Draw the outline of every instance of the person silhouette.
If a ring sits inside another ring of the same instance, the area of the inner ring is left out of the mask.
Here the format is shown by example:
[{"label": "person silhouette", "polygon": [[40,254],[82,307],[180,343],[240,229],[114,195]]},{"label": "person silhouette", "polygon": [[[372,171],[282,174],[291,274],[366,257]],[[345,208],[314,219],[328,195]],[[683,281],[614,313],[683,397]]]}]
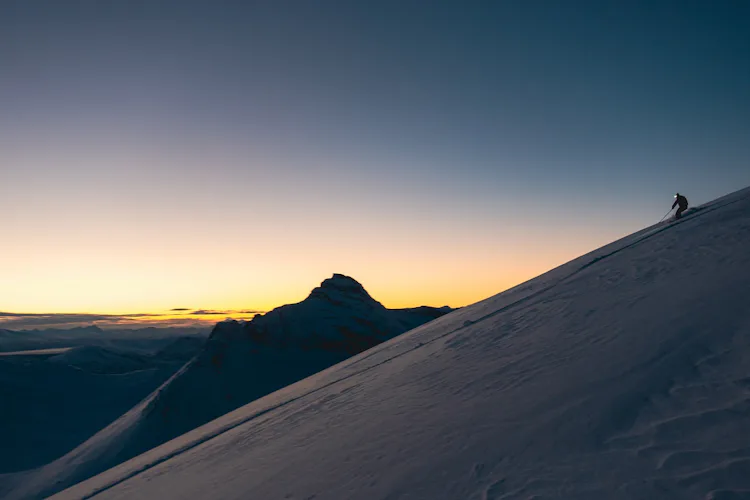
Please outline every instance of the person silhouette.
[{"label": "person silhouette", "polygon": [[688,208],[688,202],[687,198],[679,193],[676,193],[674,202],[672,208],[673,210],[676,206],[680,206],[679,207],[675,215],[675,219],[679,219],[684,211]]}]

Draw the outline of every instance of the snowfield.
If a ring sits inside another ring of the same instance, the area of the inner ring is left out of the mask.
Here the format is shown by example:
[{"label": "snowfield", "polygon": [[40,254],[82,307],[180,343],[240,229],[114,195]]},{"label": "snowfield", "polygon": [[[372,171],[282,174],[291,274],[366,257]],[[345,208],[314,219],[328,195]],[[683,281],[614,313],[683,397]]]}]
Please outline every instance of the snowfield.
[{"label": "snowfield", "polygon": [[[60,431],[61,425],[51,429],[23,425],[26,407],[32,407],[22,391],[10,391],[14,418],[0,420],[14,447],[0,454],[0,465],[7,465],[0,473],[0,497],[45,497],[126,461],[248,403],[324,369],[382,342],[450,312],[450,308],[421,307],[406,309],[388,309],[371,297],[357,280],[335,273],[301,302],[283,306],[247,321],[223,321],[216,325],[208,339],[184,337],[151,354],[145,355],[130,351],[114,351],[93,345],[80,346],[49,358],[49,364],[30,366],[26,371],[44,380],[50,364],[98,374],[129,374],[136,370],[165,363],[171,366],[182,358],[184,366],[178,370],[171,370],[169,379],[154,390],[123,408],[104,428],[100,425],[74,448],[67,447],[65,455],[56,454],[56,460],[41,461],[39,446],[21,447],[24,442],[47,443],[69,433]],[[112,404],[100,408],[101,399],[94,397],[91,402],[68,402],[64,398],[59,403],[87,416],[97,409],[110,411]],[[18,467],[19,456],[28,455],[23,464],[34,463],[33,471]],[[28,439],[43,431],[48,431],[34,442]],[[67,378],[63,385],[78,387]],[[186,352],[194,358],[185,365]],[[41,384],[37,391],[51,388]]]},{"label": "snowfield", "polygon": [[[96,498],[347,499],[714,499],[750,498],[750,188],[692,210],[683,220],[653,226],[568,263],[518,287],[442,317],[230,413],[52,497],[62,499]],[[33,496],[36,482],[55,481],[49,476],[32,476],[10,496]]]},{"label": "snowfield", "polygon": [[[150,351],[144,351],[145,341],[135,339],[130,350],[124,338],[107,346],[85,345],[0,353],[0,498],[3,498],[5,484],[13,473],[42,466],[65,455],[111,423],[155,390],[200,350],[206,338],[194,335],[186,337],[173,336],[165,347],[163,339],[156,339]],[[42,338],[35,338],[31,332],[31,343],[42,343]],[[26,332],[10,332],[22,340]],[[57,342],[53,331],[51,343]]]}]

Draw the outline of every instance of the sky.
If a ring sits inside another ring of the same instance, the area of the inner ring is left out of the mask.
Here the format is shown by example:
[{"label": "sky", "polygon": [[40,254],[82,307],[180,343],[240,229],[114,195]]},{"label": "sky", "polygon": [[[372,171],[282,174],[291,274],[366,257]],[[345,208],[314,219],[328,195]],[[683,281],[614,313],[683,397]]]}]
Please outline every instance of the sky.
[{"label": "sky", "polygon": [[620,237],[657,222],[669,209],[677,190],[696,205],[750,185],[750,3],[743,1],[386,1],[93,1],[11,0],[0,3],[0,277],[0,312],[141,314],[175,309],[264,310],[300,300],[333,272],[351,275],[387,307],[467,305],[495,294]]}]

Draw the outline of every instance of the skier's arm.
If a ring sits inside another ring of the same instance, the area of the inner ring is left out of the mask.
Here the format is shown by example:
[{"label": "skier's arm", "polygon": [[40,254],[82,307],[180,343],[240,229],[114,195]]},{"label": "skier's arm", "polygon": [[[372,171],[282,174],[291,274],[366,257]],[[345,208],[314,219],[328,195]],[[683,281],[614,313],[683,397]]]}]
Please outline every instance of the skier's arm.
[{"label": "skier's arm", "polygon": [[678,203],[678,200],[676,198],[672,206],[672,208],[673,210]]}]

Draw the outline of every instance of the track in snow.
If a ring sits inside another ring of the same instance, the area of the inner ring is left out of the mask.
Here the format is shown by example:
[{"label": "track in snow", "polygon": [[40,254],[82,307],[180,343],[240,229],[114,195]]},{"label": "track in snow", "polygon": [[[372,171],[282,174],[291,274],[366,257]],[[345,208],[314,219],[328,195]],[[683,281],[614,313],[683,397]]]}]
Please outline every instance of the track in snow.
[{"label": "track in snow", "polygon": [[480,499],[551,498],[747,498],[750,494],[750,309],[750,189],[722,198],[672,225],[647,229],[589,254],[507,292],[451,314],[240,409],[160,447],[61,493],[58,498],[135,498],[149,496],[239,498],[465,498]]}]

